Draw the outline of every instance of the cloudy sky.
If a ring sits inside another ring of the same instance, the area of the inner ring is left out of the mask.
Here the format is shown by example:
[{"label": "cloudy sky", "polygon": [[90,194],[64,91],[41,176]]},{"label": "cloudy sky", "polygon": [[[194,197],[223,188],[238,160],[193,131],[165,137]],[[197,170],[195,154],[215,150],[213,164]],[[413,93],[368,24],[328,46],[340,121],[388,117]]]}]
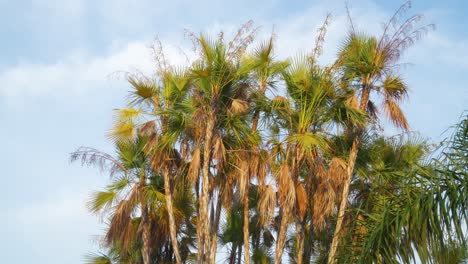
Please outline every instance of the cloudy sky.
[{"label": "cloudy sky", "polygon": [[[91,190],[97,189],[105,184],[107,177],[96,170],[69,163],[69,153],[81,145],[91,146],[111,152],[113,147],[104,135],[112,123],[112,109],[122,107],[129,87],[117,72],[139,70],[150,73],[153,65],[149,48],[156,36],[160,38],[174,62],[182,61],[183,57],[178,49],[190,49],[190,41],[184,37],[184,29],[214,33],[221,29],[231,32],[249,19],[253,19],[256,25],[262,26],[259,38],[265,38],[273,27],[278,37],[278,57],[310,50],[314,41],[315,33],[328,11],[333,15],[323,58],[324,63],[332,59],[346,29],[345,0],[313,1],[246,0],[230,1],[202,0],[195,1],[123,0],[16,0],[0,0],[0,119],[2,124],[0,158],[3,169],[0,203],[3,213],[0,219],[0,258],[2,263],[82,263],[84,254],[97,248],[93,237],[103,231],[98,219],[87,212],[84,204]],[[409,63],[402,72],[411,89],[410,100],[403,106],[412,128],[435,141],[442,139],[444,130],[456,122],[463,110],[468,108],[468,34],[466,30],[468,9],[468,2],[461,0],[434,1],[414,0],[411,12],[425,14],[427,23],[435,23],[438,28],[408,51],[402,61]],[[400,1],[370,0],[348,0],[357,28],[370,33],[379,33],[380,25],[399,7]]]}]

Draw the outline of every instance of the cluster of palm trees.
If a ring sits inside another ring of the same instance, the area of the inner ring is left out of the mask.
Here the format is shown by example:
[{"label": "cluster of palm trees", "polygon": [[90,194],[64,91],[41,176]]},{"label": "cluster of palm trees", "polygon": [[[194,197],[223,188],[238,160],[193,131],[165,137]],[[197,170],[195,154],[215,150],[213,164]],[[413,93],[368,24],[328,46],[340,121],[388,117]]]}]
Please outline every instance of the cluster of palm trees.
[{"label": "cluster of palm trees", "polygon": [[327,16],[311,52],[285,60],[276,60],[274,36],[254,47],[255,30],[250,22],[242,26],[231,41],[225,41],[222,33],[216,38],[191,34],[197,57],[185,66],[171,66],[161,52],[156,52],[158,66],[154,76],[132,75],[127,79],[132,87],[127,107],[116,111],[115,124],[109,134],[116,147],[116,155],[110,155],[91,148],[80,148],[70,157],[87,165],[96,165],[110,173],[111,183],[102,191],[94,193],[89,203],[90,211],[100,214],[107,225],[102,241],[105,253],[87,256],[88,263],[214,263],[218,260],[233,263],[279,263],[287,257],[291,263],[372,263],[409,262],[417,257],[426,263],[444,257],[463,258],[468,182],[466,178],[467,121],[463,119],[457,131],[458,150],[451,145],[444,151],[444,158],[433,161],[430,157],[433,147],[412,132],[389,138],[382,136],[379,120],[382,111],[392,123],[406,132],[410,127],[398,104],[407,96],[408,88],[398,73],[398,61],[402,52],[432,26],[416,26],[422,17],[417,15],[400,22],[401,15],[410,7],[406,2],[386,25],[380,38],[356,32],[353,25],[332,65],[324,66],[317,62],[329,21]]}]

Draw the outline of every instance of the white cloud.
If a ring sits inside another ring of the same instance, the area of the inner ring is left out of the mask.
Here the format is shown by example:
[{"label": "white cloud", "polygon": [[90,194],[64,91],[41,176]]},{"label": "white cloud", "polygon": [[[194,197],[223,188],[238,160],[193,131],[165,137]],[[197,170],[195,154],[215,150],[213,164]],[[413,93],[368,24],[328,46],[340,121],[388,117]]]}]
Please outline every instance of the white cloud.
[{"label": "white cloud", "polygon": [[[149,46],[152,41],[136,41],[127,43],[106,56],[90,56],[83,52],[75,52],[59,61],[49,64],[37,64],[24,62],[0,72],[0,93],[10,104],[12,100],[20,101],[26,97],[41,96],[78,95],[91,89],[101,89],[109,86],[105,84],[111,74],[120,71],[132,71],[136,69],[149,73],[154,69]],[[265,27],[278,23],[276,30],[278,37],[278,54],[283,57],[302,51],[310,51],[313,46],[317,30],[328,11],[334,11],[333,18],[326,38],[324,60],[331,61],[335,54],[339,43],[347,29],[347,19],[343,8],[336,10],[330,9],[332,4],[320,4],[312,7],[300,13],[281,21],[259,21],[265,26],[262,31],[260,37],[264,37],[270,33]],[[359,14],[356,18],[356,24],[365,31],[375,32],[379,26],[373,21],[379,21],[384,14],[376,6],[367,1],[361,1],[363,5],[358,8],[352,9],[353,14]],[[173,41],[164,41],[168,57],[176,64],[185,62],[185,58],[176,47],[180,44]],[[218,24],[207,27],[208,31],[214,34],[221,29],[233,33],[239,26],[231,24]],[[82,6],[82,1],[74,1],[75,5]],[[187,39],[182,45],[190,43]]]},{"label": "white cloud", "polygon": [[[154,62],[151,55],[150,48],[151,41],[130,42],[122,48],[107,56],[101,56],[91,57],[81,53],[75,53],[60,61],[50,64],[43,64],[21,63],[0,73],[0,95],[7,105],[11,105],[15,106],[22,105],[30,98],[45,96],[53,98],[59,98],[65,96],[75,96],[82,95],[94,89],[107,89],[110,87],[108,81],[124,75],[118,73],[140,71],[146,74],[150,74],[154,69]],[[177,49],[175,45],[169,45],[164,49],[173,63],[180,63],[184,61],[184,57]]]},{"label": "white cloud", "polygon": [[146,46],[137,42],[128,44],[126,48],[106,57],[83,58],[82,54],[75,54],[53,64],[35,64],[23,63],[0,73],[0,80],[3,85],[0,89],[1,94],[8,96],[28,96],[49,95],[57,93],[76,93],[88,89],[101,82],[106,80],[106,76],[110,73],[120,70],[125,70],[131,67],[148,68],[149,64],[148,59],[148,50]]}]

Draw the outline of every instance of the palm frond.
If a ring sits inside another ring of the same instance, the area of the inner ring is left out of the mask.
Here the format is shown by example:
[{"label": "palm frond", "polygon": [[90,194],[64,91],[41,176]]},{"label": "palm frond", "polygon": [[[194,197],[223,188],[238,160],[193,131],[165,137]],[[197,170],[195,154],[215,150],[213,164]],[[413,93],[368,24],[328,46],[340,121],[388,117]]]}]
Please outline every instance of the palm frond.
[{"label": "palm frond", "polygon": [[112,257],[106,254],[102,253],[89,253],[91,254],[87,254],[84,258],[84,263],[87,264],[114,264],[113,260],[112,262]]},{"label": "palm frond", "polygon": [[397,127],[407,131],[409,130],[409,125],[407,120],[401,109],[398,104],[394,101],[394,99],[390,97],[386,97],[384,103],[384,108],[391,122]]},{"label": "palm frond", "polygon": [[103,171],[108,171],[111,177],[117,173],[125,173],[128,171],[123,164],[118,160],[108,154],[93,148],[87,147],[79,147],[75,152],[71,153],[70,158],[70,162],[80,161],[82,165],[91,166],[96,166]]}]

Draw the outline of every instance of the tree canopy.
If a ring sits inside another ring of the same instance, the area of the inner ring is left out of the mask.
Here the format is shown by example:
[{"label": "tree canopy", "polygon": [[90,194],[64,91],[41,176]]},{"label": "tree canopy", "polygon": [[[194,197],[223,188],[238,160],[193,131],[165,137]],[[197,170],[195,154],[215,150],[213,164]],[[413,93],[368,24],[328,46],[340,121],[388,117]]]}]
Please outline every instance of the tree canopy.
[{"label": "tree canopy", "polygon": [[[197,56],[185,65],[170,65],[161,49],[156,52],[157,64],[154,75],[128,74],[130,90],[127,105],[116,111],[115,123],[108,136],[115,145],[115,154],[104,153],[96,149],[82,147],[71,154],[71,160],[98,167],[109,173],[110,183],[103,190],[93,193],[88,205],[91,212],[98,214],[107,226],[102,238],[102,253],[87,255],[86,263],[214,263],[221,260],[230,263],[311,263],[410,263],[418,259],[424,263],[461,262],[466,256],[466,228],[468,197],[468,115],[463,114],[451,137],[436,147],[416,132],[410,132],[410,126],[400,106],[408,95],[408,87],[400,74],[399,61],[404,51],[431,29],[433,25],[420,25],[422,16],[416,15],[404,18],[410,2],[404,4],[384,26],[382,35],[374,36],[360,32],[350,19],[350,31],[344,38],[335,61],[328,66],[317,63],[331,17],[327,16],[317,35],[315,44],[308,52],[280,61],[275,54],[275,36],[255,44],[256,29],[251,22],[244,24],[229,42],[221,32],[215,39],[203,34],[190,34]],[[382,117],[401,130],[401,134],[389,137],[383,134]]]}]

